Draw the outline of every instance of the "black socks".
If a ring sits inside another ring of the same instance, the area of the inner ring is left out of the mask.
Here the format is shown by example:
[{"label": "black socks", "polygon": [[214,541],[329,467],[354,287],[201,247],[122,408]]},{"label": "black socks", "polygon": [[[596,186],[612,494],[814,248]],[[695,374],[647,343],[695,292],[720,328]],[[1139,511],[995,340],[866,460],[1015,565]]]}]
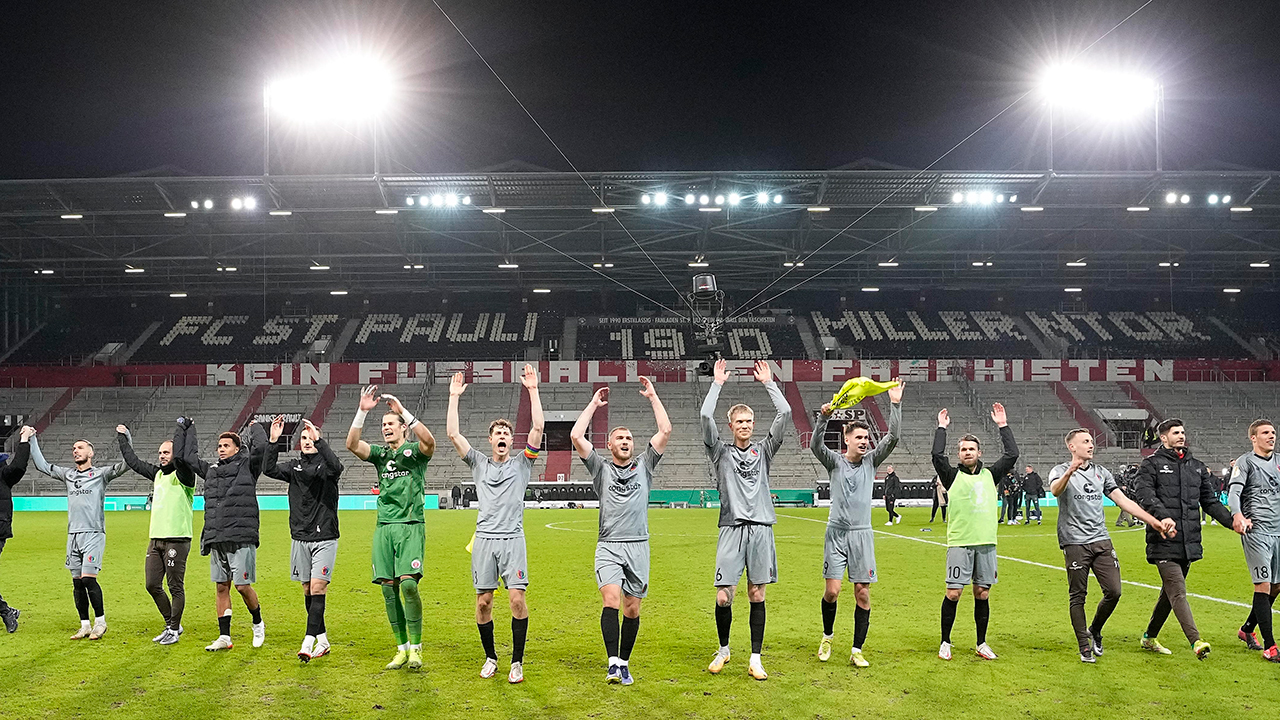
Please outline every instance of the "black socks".
[{"label": "black socks", "polygon": [[73,578],[73,596],[78,613],[81,621],[87,621],[90,619],[89,612],[89,597],[82,578]]},{"label": "black socks", "polygon": [[1256,625],[1262,636],[1264,649],[1269,648],[1274,645],[1273,628],[1271,608],[1271,598],[1269,593],[1254,592],[1252,605],[1253,609],[1251,619]]},{"label": "black socks", "polygon": [[837,601],[828,602],[824,598],[821,602],[821,607],[824,635],[828,636],[833,635],[834,630],[834,626],[837,610]]},{"label": "black socks", "polygon": [[600,619],[600,626],[608,658],[618,657],[619,651],[619,608],[603,607]]},{"label": "black socks", "polygon": [[262,621],[260,603],[259,606],[249,609],[251,616],[253,624],[260,624]]},{"label": "black socks", "polygon": [[977,634],[977,642],[979,646],[985,643],[987,629],[990,611],[988,599],[975,599],[974,616]]},{"label": "black socks", "polygon": [[102,617],[104,614],[102,589],[97,580],[96,576],[92,577],[82,577],[81,581],[93,609],[95,617]]},{"label": "black socks", "polygon": [[326,632],[324,617],[326,595],[320,594],[307,596],[309,600],[308,605],[307,635],[317,636]]},{"label": "black socks", "polygon": [[957,610],[958,600],[954,600],[944,597],[941,609],[941,626],[942,642],[951,643],[951,631],[954,624]]},{"label": "black socks", "polygon": [[219,629],[220,635],[230,637],[231,615],[227,614],[218,618]]},{"label": "black socks", "polygon": [[477,625],[486,658],[497,660],[494,639],[494,624],[491,619],[489,622]]},{"label": "black socks", "polygon": [[512,663],[518,663],[522,662],[527,634],[528,622],[528,617],[522,619],[512,618],[512,625],[513,644]]},{"label": "black socks", "polygon": [[751,640],[752,654],[760,654],[763,642],[766,617],[765,601],[759,602],[750,602],[750,608],[749,621]]},{"label": "black socks", "polygon": [[636,641],[640,624],[640,619],[638,616],[633,618],[629,617],[624,617],[622,621],[621,630],[621,645],[619,658],[628,662]]},{"label": "black socks", "polygon": [[719,641],[721,647],[727,647],[729,643],[731,624],[732,626],[732,609],[731,605],[721,605],[717,604],[715,607],[715,615]]},{"label": "black socks", "polygon": [[869,627],[870,608],[855,607],[855,629],[853,647],[861,649],[865,641]]}]

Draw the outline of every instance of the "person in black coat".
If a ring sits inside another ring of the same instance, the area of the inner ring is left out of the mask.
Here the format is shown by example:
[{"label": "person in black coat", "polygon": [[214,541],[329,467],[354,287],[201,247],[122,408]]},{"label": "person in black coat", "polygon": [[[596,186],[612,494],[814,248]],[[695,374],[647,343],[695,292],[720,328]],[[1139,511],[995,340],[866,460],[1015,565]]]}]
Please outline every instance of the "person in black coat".
[{"label": "person in black coat", "polygon": [[895,503],[901,493],[901,481],[895,470],[893,465],[887,465],[887,474],[884,480],[884,495],[885,505],[889,515],[889,519],[886,525],[890,525],[901,522],[901,515],[895,511]]},{"label": "person in black coat", "polygon": [[1172,654],[1155,639],[1172,609],[1197,657],[1202,659],[1210,650],[1209,644],[1201,639],[1187,599],[1186,579],[1191,563],[1203,558],[1202,531],[1199,516],[1201,508],[1225,527],[1232,527],[1231,515],[1218,496],[1213,476],[1202,462],[1192,456],[1187,446],[1185,427],[1179,418],[1169,418],[1156,427],[1163,447],[1142,461],[1135,483],[1139,505],[1158,520],[1173,518],[1177,533],[1167,538],[1149,527],[1146,532],[1146,553],[1148,562],[1156,566],[1162,581],[1161,592],[1142,641],[1143,649],[1161,654]]},{"label": "person in black coat", "polygon": [[1022,482],[1025,501],[1024,524],[1029,524],[1034,513],[1037,524],[1042,524],[1042,514],[1039,502],[1044,495],[1043,479],[1034,470],[1031,464],[1025,466],[1026,473],[1023,478]]},{"label": "person in black coat", "polygon": [[265,630],[258,596],[252,585],[256,580],[256,550],[259,543],[259,511],[256,489],[267,441],[266,432],[260,423],[252,423],[248,428],[248,442],[235,432],[224,432],[219,435],[216,460],[211,464],[199,458],[196,432],[192,420],[184,417],[179,420],[173,443],[176,460],[204,479],[204,524],[200,539],[202,555],[210,555],[211,577],[216,586],[216,606],[220,635],[205,649],[212,651],[232,649],[230,588],[235,585],[251,615],[254,647],[261,647],[265,640]]},{"label": "person in black coat", "polygon": [[339,480],[344,467],[314,424],[304,419],[304,428],[300,435],[300,457],[279,463],[280,438],[286,422],[282,414],[273,419],[263,462],[263,475],[288,483],[290,531],[291,535],[290,574],[292,580],[301,583],[308,617],[303,642],[298,654],[303,662],[328,654],[329,646],[324,617],[327,592],[336,560],[339,535],[338,509],[339,501]]},{"label": "person in black coat", "polygon": [[[13,512],[12,489],[24,476],[30,457],[30,438],[34,433],[34,429],[24,426],[20,432],[19,443],[8,463],[0,467],[0,553],[2,553],[7,540],[12,537],[12,522]],[[19,610],[8,605],[0,595],[0,618],[3,622],[8,633],[14,633],[18,627]]]}]

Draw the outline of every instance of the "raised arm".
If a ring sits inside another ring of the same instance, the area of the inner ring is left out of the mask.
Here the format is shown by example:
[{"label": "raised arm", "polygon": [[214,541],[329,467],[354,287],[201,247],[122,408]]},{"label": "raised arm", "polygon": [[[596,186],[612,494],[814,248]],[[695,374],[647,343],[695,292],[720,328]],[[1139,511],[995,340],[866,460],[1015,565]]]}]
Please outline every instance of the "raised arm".
[{"label": "raised arm", "polygon": [[49,476],[59,480],[66,481],[69,470],[61,466],[51,465],[44,457],[40,449],[37,438],[32,434],[29,441],[31,459],[33,463],[39,471]]},{"label": "raised arm", "polygon": [[282,434],[284,423],[284,415],[277,415],[273,420],[264,453],[262,469],[262,473],[268,477],[286,482],[291,482],[295,479],[291,468],[280,468],[278,464],[278,457],[279,453],[278,442]]},{"label": "raised arm", "polygon": [[1083,462],[1073,457],[1072,461],[1066,470],[1059,474],[1056,467],[1050,471],[1049,480],[1049,491],[1056,497],[1060,496],[1068,486],[1069,480],[1074,473],[1083,465]]},{"label": "raised arm", "polygon": [[719,444],[718,430],[714,414],[716,409],[721,388],[728,377],[725,360],[721,359],[715,363],[713,379],[700,410],[700,418],[703,430],[704,444],[709,450],[716,448]]},{"label": "raised arm", "polygon": [[460,397],[467,387],[462,373],[458,372],[451,377],[449,402],[446,421],[446,433],[448,438],[461,458],[465,458],[471,449],[470,442],[460,433],[459,412]]},{"label": "raised arm", "polygon": [[131,434],[127,427],[122,424],[117,426],[117,437],[119,448],[125,463],[135,472],[148,479],[154,480],[160,469],[156,466],[141,460],[137,457],[132,445],[132,439]]},{"label": "raised arm", "polygon": [[261,473],[267,444],[267,434],[261,423],[254,422],[249,425],[247,436],[249,464],[251,474],[256,479]]},{"label": "raised arm", "polygon": [[390,410],[402,416],[407,425],[413,432],[418,441],[419,451],[429,458],[433,457],[435,448],[435,438],[426,426],[404,407],[397,397],[384,393],[381,398],[386,401]]},{"label": "raised arm", "polygon": [[764,444],[765,454],[770,458],[777,453],[783,443],[787,427],[791,424],[792,410],[782,391],[772,377],[771,369],[766,361],[757,361],[753,374],[756,380],[762,383],[775,407],[775,416]]},{"label": "raised arm", "polygon": [[183,444],[181,449],[174,447],[175,457],[179,458],[193,471],[202,478],[206,479],[210,468],[209,464],[199,458],[198,443],[198,437],[194,429],[194,425],[190,418],[183,418],[179,420],[183,428],[182,434]]},{"label": "raised arm", "polygon": [[878,467],[890,454],[896,446],[901,435],[901,403],[905,382],[897,378],[893,378],[896,385],[888,390],[890,402],[890,413],[888,427],[888,432],[875,447],[872,457],[874,465]]},{"label": "raised arm", "polygon": [[822,405],[810,443],[810,450],[822,465],[830,471],[837,467],[837,454],[825,445],[825,435],[832,413],[831,403]]},{"label": "raised arm", "polygon": [[947,429],[950,423],[948,410],[944,408],[938,413],[938,426],[936,430],[931,453],[931,458],[934,469],[944,490],[948,490],[954,481],[956,470],[951,464],[946,453]]},{"label": "raised arm", "polygon": [[531,425],[527,438],[527,446],[537,449],[541,447],[545,422],[543,410],[540,399],[538,387],[538,378],[536,370],[532,365],[526,364],[520,380],[529,394],[531,414]]},{"label": "raised arm", "polygon": [[656,392],[656,388],[648,377],[640,377],[641,388],[640,394],[648,399],[654,413],[657,430],[650,440],[650,444],[658,454],[663,454],[670,438],[673,427],[665,408]]},{"label": "raised arm", "polygon": [[377,385],[370,385],[362,389],[357,411],[347,435],[345,444],[346,448],[362,461],[368,460],[371,450],[369,444],[361,439],[362,429],[368,412],[377,406],[378,400],[376,393]]},{"label": "raised arm", "polygon": [[586,432],[597,409],[607,404],[608,386],[601,388],[594,393],[592,399],[580,414],[572,428],[570,434],[571,441],[580,458],[585,459],[589,457],[593,451],[593,445],[586,437]]},{"label": "raised arm", "polygon": [[1006,411],[1002,404],[996,403],[992,405],[991,417],[998,427],[1003,449],[1001,457],[991,466],[991,472],[994,478],[1003,478],[1013,470],[1019,456],[1019,452],[1012,431],[1008,426]]},{"label": "raised arm", "polygon": [[322,460],[335,479],[343,472],[345,468],[336,454],[321,435],[319,428],[314,425],[310,420],[304,419],[303,422],[307,430],[311,432],[314,439],[314,444]]},{"label": "raised arm", "polygon": [[0,481],[11,487],[15,486],[24,475],[30,459],[30,438],[34,433],[34,429],[24,427],[20,432],[19,442],[9,462],[0,469]]}]

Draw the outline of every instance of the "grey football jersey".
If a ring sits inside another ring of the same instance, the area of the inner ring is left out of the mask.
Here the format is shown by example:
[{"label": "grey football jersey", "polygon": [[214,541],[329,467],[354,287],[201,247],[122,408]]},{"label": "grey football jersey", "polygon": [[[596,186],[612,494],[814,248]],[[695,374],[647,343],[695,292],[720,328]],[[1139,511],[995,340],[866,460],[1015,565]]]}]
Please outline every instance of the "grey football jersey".
[{"label": "grey football jersey", "polygon": [[663,457],[650,444],[644,453],[632,459],[626,466],[619,466],[614,463],[611,456],[603,456],[595,449],[582,461],[592,476],[592,483],[600,503],[599,522],[599,540],[614,542],[643,541],[648,539],[647,513],[649,492],[652,486],[654,472]]},{"label": "grey football jersey", "polygon": [[[1076,471],[1067,482],[1067,486],[1057,498],[1058,508],[1057,532],[1060,546],[1088,544],[1108,539],[1104,511],[1104,498],[1119,488],[1110,471],[1095,463],[1089,463]],[[1062,477],[1070,467],[1070,463],[1063,462],[1050,471],[1048,482],[1052,484]]]},{"label": "grey football jersey", "polygon": [[471,469],[476,488],[479,508],[476,530],[477,537],[502,538],[518,537],[523,535],[524,495],[531,479],[531,472],[535,458],[530,458],[526,452],[521,452],[501,463],[496,462],[472,448],[463,459]]},{"label": "grey football jersey", "polygon": [[826,431],[829,418],[820,415],[818,425],[814,430],[811,450],[823,466],[828,469],[832,503],[829,511],[828,526],[848,530],[871,530],[871,506],[876,469],[889,455],[897,444],[901,425],[901,405],[891,404],[888,432],[871,452],[867,453],[858,464],[852,464],[845,456],[830,449],[821,440]]},{"label": "grey football jersey", "polygon": [[772,501],[769,483],[769,468],[773,457],[782,445],[785,431],[791,417],[791,409],[780,389],[771,381],[764,386],[776,409],[776,415],[764,440],[752,442],[745,449],[720,441],[714,415],[721,387],[713,382],[701,408],[705,450],[714,468],[720,499],[719,527],[725,527],[750,523],[771,525],[776,523],[776,516]]},{"label": "grey football jersey", "polygon": [[1228,484],[1229,504],[1232,513],[1241,513],[1253,523],[1252,532],[1270,535],[1280,535],[1280,455],[1274,453],[1268,458],[1259,457],[1251,451],[1240,456],[1237,460]]},{"label": "grey football jersey", "polygon": [[108,482],[128,472],[128,468],[124,461],[105,467],[94,466],[82,472],[78,469],[49,464],[42,454],[36,438],[32,437],[30,441],[31,458],[37,469],[55,479],[63,481],[66,485],[68,502],[68,532],[105,532],[105,518],[104,503]]}]

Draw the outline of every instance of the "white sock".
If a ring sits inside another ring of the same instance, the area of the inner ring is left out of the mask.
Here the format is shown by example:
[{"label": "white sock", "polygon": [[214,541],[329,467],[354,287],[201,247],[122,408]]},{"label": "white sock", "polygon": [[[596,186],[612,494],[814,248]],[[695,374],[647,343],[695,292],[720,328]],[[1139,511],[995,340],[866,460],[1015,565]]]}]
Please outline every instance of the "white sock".
[{"label": "white sock", "polygon": [[823,635],[823,639],[826,640],[831,640],[834,638],[834,634],[828,635],[824,633]]},{"label": "white sock", "polygon": [[411,646],[410,644],[410,649],[421,652],[422,645],[420,644],[412,644]]},{"label": "white sock", "polygon": [[220,635],[219,638],[227,640],[229,642],[231,641],[231,637],[228,635]]},{"label": "white sock", "polygon": [[303,643],[305,645],[314,644],[316,640],[316,637],[311,635],[305,635]]},{"label": "white sock", "polygon": [[761,655],[757,653],[752,653],[750,657],[750,663],[755,665],[761,664]]},{"label": "white sock", "polygon": [[851,653],[859,653],[861,652],[861,648],[855,647],[851,649]]},{"label": "white sock", "polygon": [[728,645],[724,645],[726,646],[721,646],[719,650],[720,654],[726,655],[730,654],[730,649]]},{"label": "white sock", "polygon": [[328,644],[327,635],[327,631],[326,633],[322,633],[315,637],[317,643],[324,644]]},{"label": "white sock", "polygon": [[105,614],[101,615],[96,618],[96,623],[100,625],[106,625],[106,621]]},{"label": "white sock", "polygon": [[398,649],[407,652],[410,647],[409,643],[405,643],[398,646]]},{"label": "white sock", "polygon": [[616,656],[610,656],[607,661],[607,665],[618,665],[621,663],[620,659]]},{"label": "white sock", "polygon": [[81,627],[83,630],[87,630],[91,628],[91,622],[88,620],[81,620]]},{"label": "white sock", "polygon": [[623,667],[625,667],[629,665],[629,661],[627,660],[618,659],[618,664]]}]

